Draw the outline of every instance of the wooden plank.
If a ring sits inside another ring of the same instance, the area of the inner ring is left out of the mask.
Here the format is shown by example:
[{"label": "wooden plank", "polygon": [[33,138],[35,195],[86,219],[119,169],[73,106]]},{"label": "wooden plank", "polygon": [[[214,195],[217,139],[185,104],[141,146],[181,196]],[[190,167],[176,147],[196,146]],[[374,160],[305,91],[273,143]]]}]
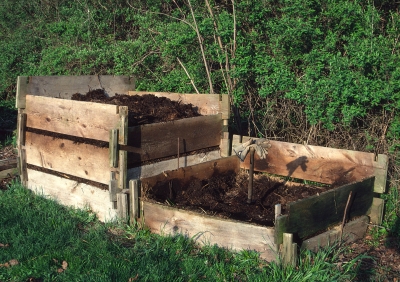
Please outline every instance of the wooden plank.
[{"label": "wooden plank", "polygon": [[348,218],[352,218],[359,216],[366,215],[372,204],[374,177],[370,177],[360,181],[345,185],[319,194],[288,204],[288,216],[286,224],[285,232],[296,234],[301,240],[316,233],[325,230],[331,225],[335,224],[342,221],[349,193],[352,192],[352,199],[348,214]]},{"label": "wooden plank", "polygon": [[26,94],[28,94],[28,77],[26,76],[18,76],[17,80],[16,99],[16,108],[20,109],[24,109],[26,106]]},{"label": "wooden plank", "polygon": [[144,215],[144,222],[152,231],[159,234],[168,235],[182,234],[202,244],[212,245],[216,244],[221,247],[236,250],[255,250],[259,252],[261,257],[269,261],[273,261],[277,259],[277,251],[276,246],[273,241],[274,232],[273,228],[254,225],[237,221],[229,220],[191,212],[144,201],[142,203]]},{"label": "wooden plank", "polygon": [[230,106],[229,95],[227,94],[222,94],[221,97],[221,104],[220,106],[221,110],[221,114],[222,114],[221,118],[225,120],[226,119],[227,121],[230,117]]},{"label": "wooden plank", "polygon": [[27,167],[27,156],[26,149],[24,148],[20,149],[19,150],[19,166],[18,171],[20,176],[21,182],[25,186],[28,180]]},{"label": "wooden plank", "polygon": [[96,75],[84,75],[82,76],[33,76],[29,77],[29,82],[27,88],[27,93],[38,96],[57,97],[57,98],[70,99],[73,94],[78,93],[84,94],[91,90],[98,89],[104,89],[109,96],[113,96],[116,94],[128,94],[128,91],[135,89],[135,78],[128,76]]},{"label": "wooden plank", "polygon": [[[355,181],[373,175],[375,170],[383,169],[375,160],[374,154],[362,152],[299,144],[270,140],[271,148],[269,148],[267,158],[261,161],[256,154],[255,163],[255,170],[283,176],[287,176],[329,184],[340,182],[344,175],[347,182]],[[249,157],[247,157],[240,167],[247,169],[249,168]],[[233,138],[233,146],[237,145],[238,138]],[[242,142],[246,142],[249,137],[243,137]]]},{"label": "wooden plank", "polygon": [[53,137],[27,132],[26,135],[26,145],[27,163],[41,167],[83,178],[109,185],[109,173],[110,169],[109,162],[109,155],[108,148],[102,148],[91,145],[81,143],[77,144],[72,141],[64,139],[54,139]]},{"label": "wooden plank", "polygon": [[16,167],[14,168],[7,169],[5,170],[1,170],[0,173],[0,180],[3,179],[16,176],[17,174],[18,176],[18,171]]},{"label": "wooden plank", "polygon": [[111,202],[116,202],[117,200],[117,196],[116,196],[118,189],[118,180],[116,179],[115,172],[111,171],[113,172],[110,172],[109,192],[110,203]]},{"label": "wooden plank", "polygon": [[[173,159],[155,162],[154,163],[138,167],[128,169],[127,174],[127,179],[137,179],[149,177],[159,174],[165,171],[177,169],[177,158]],[[215,151],[210,151],[210,152],[191,155],[180,157],[179,161],[180,163],[180,167],[185,167],[190,166],[209,161],[219,159],[220,155],[219,149]]]},{"label": "wooden plank", "polygon": [[119,106],[118,110],[120,118],[119,131],[120,132],[119,136],[118,143],[123,145],[127,145],[128,139],[128,107],[126,106]]},{"label": "wooden plank", "polygon": [[8,158],[10,159],[6,159],[0,160],[0,171],[12,168],[16,168],[17,166],[17,158]]},{"label": "wooden plank", "polygon": [[[129,91],[129,95],[139,95],[152,94],[158,97],[166,97],[174,101],[180,101],[184,104],[191,104],[196,107],[198,112],[202,115],[214,115],[219,114],[223,112],[221,107],[220,96],[219,94],[196,94],[178,93],[160,92],[138,91]],[[226,114],[225,103],[224,106],[224,113]]]},{"label": "wooden plank", "polygon": [[109,142],[109,129],[119,128],[120,123],[120,117],[118,111],[118,106],[97,103],[77,101],[66,100],[46,97],[27,95],[26,100],[27,127],[35,128],[48,131],[69,135]]},{"label": "wooden plank", "polygon": [[126,221],[128,217],[128,195],[125,193],[117,193],[117,210],[118,218],[121,220]]},{"label": "wooden plank", "polygon": [[282,262],[284,266],[288,266],[289,265],[293,267],[295,267],[297,262],[297,244],[293,242],[293,234],[288,233],[284,233],[283,235],[282,254]]},{"label": "wooden plank", "polygon": [[101,221],[105,222],[114,220],[117,216],[116,212],[113,208],[113,204],[109,200],[108,191],[97,188],[92,186],[56,176],[34,170],[28,169],[29,180],[27,187],[32,190],[41,195],[47,196],[58,201],[61,204],[87,210],[95,213]]},{"label": "wooden plank", "polygon": [[110,167],[114,168],[118,167],[118,129],[111,129],[110,132],[109,151],[109,155]]},{"label": "wooden plank", "polygon": [[381,225],[383,220],[384,206],[384,201],[383,199],[374,197],[373,200],[370,212],[369,211],[370,221],[372,224]]},{"label": "wooden plank", "polygon": [[122,150],[120,150],[119,153],[119,188],[121,189],[125,189],[127,186],[127,152]]},{"label": "wooden plank", "polygon": [[135,179],[129,181],[130,197],[130,210],[129,208],[130,214],[130,222],[132,225],[136,219],[140,217],[139,210],[140,210],[139,203],[140,182],[140,180],[136,179]]},{"label": "wooden plank", "polygon": [[[307,249],[316,252],[321,248],[331,245],[340,241],[340,225],[338,225],[333,228],[323,233],[308,239],[304,240],[301,245],[301,249]],[[347,243],[352,242],[363,238],[367,230],[369,220],[367,216],[362,216],[351,221],[344,226],[342,240]]]},{"label": "wooden plank", "polygon": [[221,131],[222,121],[218,115],[203,116],[178,120],[170,122],[149,124],[141,126],[129,127],[128,145],[130,148],[125,149],[130,151],[129,160],[130,163],[137,163],[169,156],[177,155],[178,151],[177,145],[178,137],[180,141],[180,153],[184,153],[193,151],[208,147],[219,146],[221,141]]},{"label": "wooden plank", "polygon": [[193,181],[193,178],[198,179],[207,179],[217,172],[222,173],[230,171],[237,173],[239,172],[239,162],[238,158],[234,156],[228,157],[206,162],[191,166],[186,167],[182,167],[178,169],[164,172],[160,174],[150,177],[141,179],[142,189],[147,187],[148,188],[152,187],[159,182],[170,181],[168,180],[176,179],[183,186]]},{"label": "wooden plank", "polygon": [[385,193],[386,191],[387,174],[388,166],[388,155],[378,154],[376,164],[377,162],[377,166],[373,167],[375,168],[374,172],[375,178],[374,192],[379,193]]}]

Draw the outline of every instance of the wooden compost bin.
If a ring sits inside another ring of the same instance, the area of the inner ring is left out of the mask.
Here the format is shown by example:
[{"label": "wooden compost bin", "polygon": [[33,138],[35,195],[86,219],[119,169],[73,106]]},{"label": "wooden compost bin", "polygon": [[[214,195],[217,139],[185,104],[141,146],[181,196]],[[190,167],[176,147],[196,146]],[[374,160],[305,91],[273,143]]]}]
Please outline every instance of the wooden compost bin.
[{"label": "wooden compost bin", "polygon": [[[97,213],[101,220],[112,220],[118,213],[124,214],[125,203],[118,203],[126,198],[127,179],[154,175],[166,170],[177,168],[177,163],[181,167],[218,158],[227,153],[229,141],[226,128],[229,111],[227,95],[159,93],[134,91],[134,78],[126,76],[66,76],[24,77],[20,76],[17,82],[18,133],[19,171],[23,182],[31,189],[58,199],[62,204],[88,208]],[[70,100],[72,95],[76,93],[84,94],[93,89],[103,89],[110,96],[117,94],[139,95],[148,94],[167,97],[174,100],[192,104],[202,116],[167,122],[128,127],[128,107]],[[215,148],[200,154],[192,153],[205,148]],[[99,141],[104,142],[102,146],[97,145]],[[142,165],[145,161],[150,164]],[[176,155],[180,156],[179,162]]]},{"label": "wooden compost bin", "polygon": [[[228,157],[166,172],[158,175],[131,182],[132,206],[135,216],[141,215],[144,222],[153,232],[164,234],[183,234],[205,244],[216,244],[220,246],[237,250],[246,249],[259,251],[262,257],[269,261],[276,260],[279,252],[285,261],[290,263],[295,261],[297,246],[314,250],[340,239],[350,241],[363,237],[369,222],[377,224],[381,223],[383,210],[383,199],[373,197],[375,193],[384,193],[386,184],[387,164],[387,155],[378,155],[376,159],[374,154],[361,152],[297,144],[276,141],[272,141],[267,158],[262,160],[255,155],[255,171],[327,184],[332,184],[344,176],[348,179],[347,183],[327,191],[288,204],[286,214],[276,214],[274,226],[262,226],[239,221],[220,218],[181,209],[147,200],[146,197],[138,197],[137,187],[142,187],[142,192],[161,183],[174,183],[174,179],[183,184],[187,184],[196,179],[207,179],[216,173],[231,171],[235,173],[242,169],[249,169],[249,154],[243,163],[235,156]],[[234,145],[248,140],[248,136],[239,141],[239,136],[234,136],[232,141]],[[346,205],[348,222],[343,224]],[[348,206],[347,203],[350,192],[352,196]],[[139,205],[141,213],[137,211]]]}]

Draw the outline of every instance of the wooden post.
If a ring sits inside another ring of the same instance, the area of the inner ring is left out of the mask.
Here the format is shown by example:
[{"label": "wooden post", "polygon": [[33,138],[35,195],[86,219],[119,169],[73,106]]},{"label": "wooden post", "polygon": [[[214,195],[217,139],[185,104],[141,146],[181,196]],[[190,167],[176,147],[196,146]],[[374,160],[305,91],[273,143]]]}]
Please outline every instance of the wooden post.
[{"label": "wooden post", "polygon": [[382,224],[383,219],[384,205],[384,201],[383,199],[374,197],[373,200],[370,211],[369,212],[370,222],[373,224],[379,225]]},{"label": "wooden post", "polygon": [[115,168],[118,166],[118,153],[117,155],[118,149],[118,129],[111,129],[110,132],[109,150],[110,166],[110,167]]},{"label": "wooden post", "polygon": [[275,223],[277,219],[281,214],[281,204],[276,204],[275,207]]},{"label": "wooden post", "polygon": [[125,193],[122,192],[117,194],[117,213],[120,220],[126,221],[128,217],[128,195]]},{"label": "wooden post", "polygon": [[28,178],[27,171],[26,155],[25,146],[25,141],[26,121],[27,117],[22,108],[18,109],[18,119],[17,138],[18,160],[18,171],[23,185],[27,185]]},{"label": "wooden post", "polygon": [[120,150],[119,153],[119,188],[122,189],[126,189],[127,179],[127,151],[124,151]]},{"label": "wooden post", "polygon": [[21,109],[21,108],[24,109],[26,108],[26,95],[28,91],[28,83],[29,77],[27,76],[18,76],[17,80],[16,99],[16,108]]},{"label": "wooden post", "polygon": [[118,181],[116,179],[115,172],[113,171],[111,172],[110,173],[110,179],[109,188],[110,202],[116,202],[117,200],[116,196],[117,192]]},{"label": "wooden post", "polygon": [[288,233],[284,233],[283,235],[282,256],[282,262],[284,266],[286,266],[290,265],[294,267],[296,266],[297,262],[297,243],[293,243],[293,234]]},{"label": "wooden post", "polygon": [[130,196],[130,223],[133,224],[136,219],[139,218],[139,194],[140,180],[136,179],[134,180],[130,180],[129,182]]},{"label": "wooden post", "polygon": [[253,186],[254,168],[254,158],[255,150],[254,148],[250,148],[250,162],[249,177],[248,192],[248,196],[247,203],[250,204],[252,203],[253,199],[252,200],[253,194]]}]

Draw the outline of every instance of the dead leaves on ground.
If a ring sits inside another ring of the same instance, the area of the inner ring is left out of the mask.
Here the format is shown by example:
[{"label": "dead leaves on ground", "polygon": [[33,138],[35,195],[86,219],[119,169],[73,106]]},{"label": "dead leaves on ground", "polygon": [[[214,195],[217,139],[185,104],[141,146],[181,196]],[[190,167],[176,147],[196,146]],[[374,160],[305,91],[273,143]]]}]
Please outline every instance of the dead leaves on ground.
[{"label": "dead leaves on ground", "polygon": [[9,260],[8,262],[1,264],[0,263],[0,267],[4,267],[8,268],[19,264],[18,260],[14,259]]},{"label": "dead leaves on ground", "polygon": [[[64,260],[63,260],[61,265],[62,266],[58,268],[57,271],[59,273],[60,273],[64,272],[67,268],[68,267],[68,263]],[[58,264],[58,260],[54,259],[53,260],[54,262]]]}]

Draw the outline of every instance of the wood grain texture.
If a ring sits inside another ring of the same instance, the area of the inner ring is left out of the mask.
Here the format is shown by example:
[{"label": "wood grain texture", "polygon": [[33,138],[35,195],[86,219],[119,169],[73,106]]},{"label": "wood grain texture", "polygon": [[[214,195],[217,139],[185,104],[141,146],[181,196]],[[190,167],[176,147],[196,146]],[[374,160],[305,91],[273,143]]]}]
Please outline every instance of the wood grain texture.
[{"label": "wood grain texture", "polygon": [[341,222],[343,218],[345,208],[350,191],[352,192],[352,198],[348,214],[349,219],[359,216],[366,215],[372,204],[373,198],[373,191],[374,177],[370,177],[358,182],[349,184],[297,201],[288,204],[288,216],[284,232],[295,234],[298,238],[303,239],[316,233],[325,230],[331,225]]},{"label": "wood grain texture", "polygon": [[[177,158],[161,161],[146,165],[132,168],[128,169],[127,174],[127,179],[137,179],[150,177],[161,173],[167,171],[177,169]],[[219,149],[215,151],[210,151],[210,152],[191,155],[180,157],[180,167],[185,167],[190,166],[209,161],[219,159],[220,155]]]},{"label": "wood grain texture", "polygon": [[26,106],[26,94],[28,94],[28,84],[29,78],[26,76],[18,76],[17,80],[16,93],[16,108],[20,109],[24,109]]},{"label": "wood grain texture", "polygon": [[[331,246],[335,243],[339,242],[341,235],[340,229],[340,225],[337,225],[330,230],[318,235],[308,239],[304,240],[301,245],[301,249],[307,249],[316,252],[321,248],[327,246]],[[369,220],[367,216],[362,216],[349,222],[344,226],[342,239],[347,243],[353,242],[359,239],[363,238],[367,230]]]},{"label": "wood grain texture", "polygon": [[110,221],[117,217],[116,210],[113,209],[113,203],[109,201],[109,192],[106,190],[102,190],[92,186],[56,176],[34,170],[28,169],[29,180],[27,187],[32,190],[41,195],[49,196],[51,198],[57,200],[60,204],[77,208],[88,209],[97,214],[98,218],[103,222]]},{"label": "wood grain texture", "polygon": [[276,246],[273,242],[274,231],[273,228],[253,225],[237,221],[229,220],[177,209],[144,201],[142,202],[145,225],[150,228],[152,232],[165,235],[183,234],[189,238],[193,238],[197,242],[203,244],[212,245],[216,244],[221,247],[236,250],[255,250],[259,252],[261,257],[269,261],[273,261],[277,259],[277,253]]},{"label": "wood grain texture", "polygon": [[141,126],[129,127],[128,146],[132,148],[125,148],[131,152],[128,157],[128,163],[136,163],[160,158],[170,156],[177,155],[178,151],[178,137],[180,142],[180,153],[184,153],[208,147],[219,146],[221,139],[221,129],[222,121],[218,115],[213,115],[209,116],[203,116],[178,120],[169,122],[149,124]]},{"label": "wood grain texture", "polygon": [[109,142],[109,129],[119,128],[120,118],[118,111],[118,106],[87,102],[66,100],[39,96],[27,95],[26,99],[27,101],[26,111],[27,117],[27,127],[35,128],[52,132]]},{"label": "wood grain texture", "polygon": [[370,212],[369,211],[370,221],[372,224],[381,225],[383,220],[384,208],[384,203],[385,203],[384,199],[374,197]]},{"label": "wood grain texture", "polygon": [[[174,101],[180,101],[184,104],[191,104],[197,108],[197,112],[203,115],[212,115],[221,114],[223,111],[226,115],[226,111],[227,106],[222,107],[222,103],[220,100],[220,94],[197,94],[177,93],[159,92],[137,91],[129,91],[129,95],[139,95],[152,94],[158,97],[166,97]],[[222,110],[224,107],[224,111]]]},{"label": "wood grain texture", "polygon": [[[283,176],[288,176],[323,183],[330,184],[338,182],[345,177],[347,181],[356,181],[372,175],[378,171],[386,169],[375,160],[374,154],[356,151],[337,149],[325,147],[306,145],[270,140],[271,147],[268,151],[267,159],[261,160],[256,154],[255,163],[255,170]],[[242,168],[249,169],[249,155],[241,165]],[[239,143],[236,136],[233,140],[233,146]],[[248,137],[243,137],[242,142],[248,141]]]},{"label": "wood grain texture", "polygon": [[166,171],[160,174],[150,177],[141,179],[142,189],[153,187],[156,183],[161,182],[168,181],[174,179],[178,180],[182,186],[183,186],[193,181],[193,178],[198,179],[206,179],[210,178],[213,174],[218,173],[232,171],[230,172],[239,173],[239,162],[238,158],[234,156],[229,157],[223,158],[206,162],[191,166],[186,167],[182,167],[178,169],[170,171]]},{"label": "wood grain texture", "polygon": [[91,90],[100,89],[104,89],[109,96],[113,96],[116,94],[128,94],[128,91],[135,89],[135,80],[133,77],[125,76],[99,75],[84,75],[82,76],[30,76],[28,80],[27,89],[27,94],[39,96],[56,97],[66,99],[71,99],[72,94],[79,93],[84,94]]},{"label": "wood grain texture", "polygon": [[86,144],[76,144],[72,141],[64,139],[55,139],[51,137],[28,132],[26,134],[26,147],[27,163],[41,167],[91,180],[105,184],[109,184],[109,173],[110,169],[109,162],[109,155],[108,148],[102,148]]}]

